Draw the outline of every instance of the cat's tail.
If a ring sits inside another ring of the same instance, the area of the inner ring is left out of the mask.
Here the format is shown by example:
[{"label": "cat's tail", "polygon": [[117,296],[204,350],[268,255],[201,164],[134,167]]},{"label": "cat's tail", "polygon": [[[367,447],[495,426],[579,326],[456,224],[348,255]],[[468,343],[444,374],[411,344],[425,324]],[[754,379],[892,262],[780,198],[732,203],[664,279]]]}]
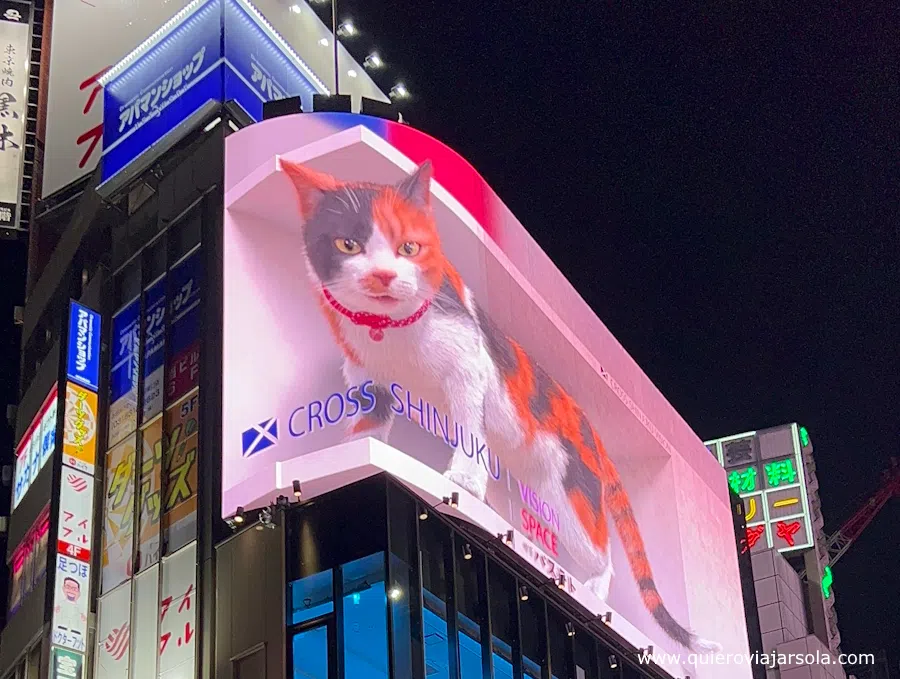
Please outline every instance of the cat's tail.
[{"label": "cat's tail", "polygon": [[627,493],[616,470],[606,455],[599,438],[595,436],[595,444],[601,452],[603,472],[605,507],[611,516],[625,548],[630,567],[638,585],[643,603],[666,634],[675,641],[687,648],[700,653],[718,652],[722,648],[719,644],[701,638],[678,623],[666,608],[656,585],[640,531]]}]

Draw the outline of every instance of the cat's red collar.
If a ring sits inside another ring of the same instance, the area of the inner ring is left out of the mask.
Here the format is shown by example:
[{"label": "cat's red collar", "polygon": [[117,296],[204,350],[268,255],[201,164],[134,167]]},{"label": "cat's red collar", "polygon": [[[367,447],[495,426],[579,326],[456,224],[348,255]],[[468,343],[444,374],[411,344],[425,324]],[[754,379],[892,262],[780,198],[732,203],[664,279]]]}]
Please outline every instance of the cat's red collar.
[{"label": "cat's red collar", "polygon": [[335,310],[356,325],[368,327],[370,337],[375,341],[381,341],[384,336],[384,329],[407,327],[421,318],[430,306],[431,301],[427,299],[415,313],[402,319],[396,320],[388,316],[361,311],[351,311],[338,302],[328,290],[323,287],[322,291],[325,298]]}]

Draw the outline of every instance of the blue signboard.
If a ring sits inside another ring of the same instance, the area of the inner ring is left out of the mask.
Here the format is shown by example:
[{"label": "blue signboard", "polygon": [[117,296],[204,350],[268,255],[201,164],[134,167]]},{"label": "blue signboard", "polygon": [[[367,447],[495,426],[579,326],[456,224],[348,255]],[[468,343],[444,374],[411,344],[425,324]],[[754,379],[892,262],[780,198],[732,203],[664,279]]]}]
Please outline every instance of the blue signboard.
[{"label": "blue signboard", "polygon": [[72,300],[70,304],[67,362],[67,375],[68,379],[94,391],[98,391],[100,357],[101,319],[98,313],[83,306]]},{"label": "blue signboard", "polygon": [[164,374],[166,309],[166,279],[162,278],[146,290],[144,294],[145,315],[144,338],[144,354],[143,417],[145,421],[162,411]]},{"label": "blue signboard", "polygon": [[298,66],[295,60],[289,57],[272,33],[259,24],[240,0],[226,0],[224,9],[225,15],[225,56],[227,67],[225,73],[225,100],[236,100],[254,120],[261,120],[263,102],[300,95],[304,111],[312,111],[312,96],[319,92]]},{"label": "blue signboard", "polygon": [[222,102],[232,99],[238,102],[254,120],[262,119],[262,105],[264,101],[299,95],[306,109],[311,110],[312,94],[325,91],[315,86],[294,57],[288,55],[284,43],[270,27],[264,27],[246,0],[207,0],[185,18],[162,39],[105,84],[102,179],[106,181],[151,147],[210,100]]},{"label": "blue signboard", "polygon": [[110,375],[110,403],[117,403],[123,396],[129,395],[132,401],[136,402],[138,375],[137,365],[138,360],[140,299],[136,299],[113,317],[112,326],[111,368]]}]

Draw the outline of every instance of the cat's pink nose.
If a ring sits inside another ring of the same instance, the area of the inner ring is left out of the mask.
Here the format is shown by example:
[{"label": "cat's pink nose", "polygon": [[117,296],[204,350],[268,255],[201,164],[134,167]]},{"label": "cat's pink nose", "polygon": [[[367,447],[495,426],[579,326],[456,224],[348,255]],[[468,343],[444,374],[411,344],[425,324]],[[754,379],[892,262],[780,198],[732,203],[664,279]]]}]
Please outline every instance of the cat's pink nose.
[{"label": "cat's pink nose", "polygon": [[398,275],[394,272],[386,270],[377,270],[371,272],[370,276],[386,287],[393,281]]}]

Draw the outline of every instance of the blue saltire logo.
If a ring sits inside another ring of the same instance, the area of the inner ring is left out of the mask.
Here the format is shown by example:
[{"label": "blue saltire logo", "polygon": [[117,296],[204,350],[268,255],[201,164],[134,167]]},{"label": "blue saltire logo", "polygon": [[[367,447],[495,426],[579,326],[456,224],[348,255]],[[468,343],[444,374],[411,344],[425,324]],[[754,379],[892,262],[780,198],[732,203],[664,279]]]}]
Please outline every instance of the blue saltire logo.
[{"label": "blue saltire logo", "polygon": [[274,445],[278,442],[278,422],[276,416],[265,421],[246,430],[242,434],[242,457],[250,457]]}]

